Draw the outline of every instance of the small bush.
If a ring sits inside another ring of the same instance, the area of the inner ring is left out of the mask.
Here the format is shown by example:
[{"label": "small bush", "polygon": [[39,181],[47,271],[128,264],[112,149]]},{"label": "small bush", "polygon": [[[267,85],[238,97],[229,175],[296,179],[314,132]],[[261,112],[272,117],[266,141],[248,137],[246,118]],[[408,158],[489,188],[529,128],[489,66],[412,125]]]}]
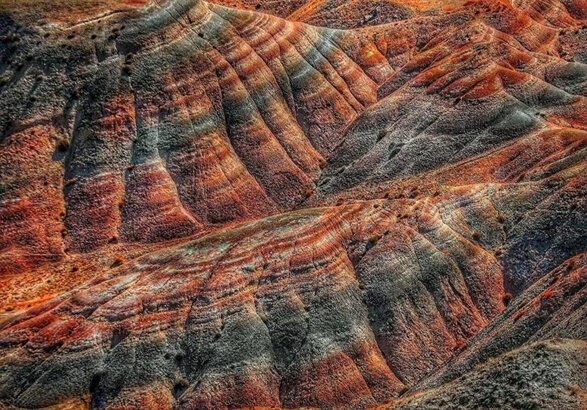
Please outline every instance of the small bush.
[{"label": "small bush", "polygon": [[188,381],[184,379],[179,379],[181,380],[177,381],[173,387],[172,392],[173,395],[176,400],[179,399],[189,386],[189,382]]},{"label": "small bush", "polygon": [[381,235],[377,234],[372,236],[369,238],[369,243],[372,247],[373,246],[378,243],[381,238]]},{"label": "small bush", "polygon": [[502,224],[505,223],[505,217],[503,215],[499,214],[498,213],[497,220],[498,222]]},{"label": "small bush", "polygon": [[110,267],[113,268],[115,268],[121,266],[125,261],[124,257],[121,256],[117,256],[113,262]]},{"label": "small bush", "polygon": [[472,238],[477,241],[478,240],[480,239],[480,235],[481,236],[479,231],[474,231],[472,235]]},{"label": "small bush", "polygon": [[122,73],[127,76],[128,76],[132,73],[132,69],[130,65],[130,64],[125,63],[122,67]]},{"label": "small bush", "polygon": [[63,139],[64,140],[60,140],[57,144],[57,147],[56,147],[58,151],[63,153],[67,151],[69,148],[69,143],[67,140]]},{"label": "small bush", "polygon": [[508,306],[512,299],[512,294],[508,292],[506,292],[502,297],[503,304],[506,306]]}]

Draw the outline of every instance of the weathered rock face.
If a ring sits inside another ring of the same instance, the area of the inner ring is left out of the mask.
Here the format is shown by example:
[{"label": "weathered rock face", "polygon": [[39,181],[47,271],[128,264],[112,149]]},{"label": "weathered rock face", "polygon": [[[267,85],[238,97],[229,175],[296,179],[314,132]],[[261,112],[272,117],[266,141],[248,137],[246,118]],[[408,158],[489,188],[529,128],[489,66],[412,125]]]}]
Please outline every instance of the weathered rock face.
[{"label": "weathered rock face", "polygon": [[[154,241],[191,235],[202,231],[205,226],[242,220],[291,209],[310,195],[327,157],[338,143],[343,130],[364,107],[376,101],[377,83],[392,71],[384,56],[359,62],[360,49],[370,42],[355,34],[299,27],[287,22],[192,1],[176,1],[137,12],[138,16],[98,18],[55,33],[39,28],[5,50],[5,59],[11,62],[3,78],[4,140],[9,147],[2,154],[3,167],[15,175],[6,175],[7,198],[15,201],[7,216],[32,226],[37,215],[22,202],[26,193],[32,206],[46,208],[43,217],[63,232],[62,247],[75,252],[92,250],[119,239],[127,241]],[[51,243],[54,235],[40,235],[29,241],[8,237],[16,253],[60,254],[64,253]],[[33,165],[46,160],[57,180],[47,181],[47,174]],[[30,148],[21,147],[20,166],[11,165],[17,144],[28,144]],[[30,168],[42,172],[36,179],[28,175]],[[55,197],[52,204],[44,198],[48,196]]]},{"label": "weathered rock face", "polygon": [[[332,404],[367,405],[391,398],[405,386],[400,380],[412,382],[450,356],[457,343],[475,334],[503,309],[503,277],[494,255],[478,247],[462,235],[452,231],[434,216],[435,209],[426,207],[413,216],[421,223],[420,232],[396,217],[414,204],[399,203],[360,202],[344,207],[296,211],[209,235],[203,238],[139,258],[92,280],[57,303],[37,307],[33,315],[17,317],[3,333],[3,342],[10,346],[24,344],[47,359],[39,370],[44,380],[21,386],[17,405],[27,407],[47,406],[58,399],[83,393],[96,371],[101,374],[101,383],[129,391],[122,396],[108,388],[100,399],[120,405],[143,396],[136,382],[147,388],[185,383],[187,389],[197,377],[198,383],[181,395],[181,403],[192,406],[238,405],[288,406]],[[11,389],[38,364],[25,355],[6,362],[12,379],[4,385]],[[40,393],[48,387],[55,397]],[[339,379],[331,377],[334,369],[340,373]],[[131,364],[140,357],[140,369]],[[172,402],[170,387],[166,397]],[[422,336],[427,343],[417,343]]]},{"label": "weathered rock face", "polygon": [[389,403],[380,408],[404,409],[443,408],[457,406],[461,408],[550,408],[573,409],[583,408],[587,402],[584,392],[584,377],[586,373],[587,344],[584,340],[557,339],[544,342],[533,343],[491,360],[486,364],[445,386]]},{"label": "weathered rock face", "polygon": [[[198,0],[168,0],[81,4],[44,7],[0,5],[0,406],[26,408],[57,406],[90,408],[363,407],[380,405],[410,408],[521,406],[580,408],[585,405],[586,245],[586,125],[585,4],[580,1],[373,2],[369,1],[220,2],[233,8]],[[511,387],[511,377],[521,382],[519,390]]]}]

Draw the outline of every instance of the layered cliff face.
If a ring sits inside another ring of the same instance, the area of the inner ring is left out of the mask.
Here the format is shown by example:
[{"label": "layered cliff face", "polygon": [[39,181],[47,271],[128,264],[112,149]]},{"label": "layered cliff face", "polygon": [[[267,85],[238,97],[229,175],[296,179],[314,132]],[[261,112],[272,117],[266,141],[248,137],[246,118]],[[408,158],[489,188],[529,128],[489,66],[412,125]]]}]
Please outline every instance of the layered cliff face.
[{"label": "layered cliff face", "polygon": [[276,407],[388,407],[411,408],[519,406],[578,408],[585,406],[586,150],[587,70],[585,50],[586,5],[580,1],[370,2],[284,2],[167,0],[153,1],[0,4],[0,346],[0,404],[7,407],[161,408]]}]

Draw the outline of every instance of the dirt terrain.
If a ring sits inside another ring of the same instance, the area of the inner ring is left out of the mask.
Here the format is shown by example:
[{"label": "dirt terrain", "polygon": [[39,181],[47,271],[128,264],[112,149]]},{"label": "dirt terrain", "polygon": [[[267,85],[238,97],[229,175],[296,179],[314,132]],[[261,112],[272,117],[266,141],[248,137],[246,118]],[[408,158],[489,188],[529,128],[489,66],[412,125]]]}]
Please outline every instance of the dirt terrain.
[{"label": "dirt terrain", "polygon": [[587,208],[587,4],[584,0],[354,1],[53,0],[12,2],[0,0],[0,408],[183,409],[261,407],[580,409],[587,407]]}]

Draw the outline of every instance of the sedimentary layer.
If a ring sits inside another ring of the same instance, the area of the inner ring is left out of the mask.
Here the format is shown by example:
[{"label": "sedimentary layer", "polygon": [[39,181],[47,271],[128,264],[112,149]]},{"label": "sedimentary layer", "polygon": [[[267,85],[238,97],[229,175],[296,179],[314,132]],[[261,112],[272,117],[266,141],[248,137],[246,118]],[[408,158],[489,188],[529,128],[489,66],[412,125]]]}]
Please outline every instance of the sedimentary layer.
[{"label": "sedimentary layer", "polygon": [[24,408],[71,406],[84,408],[365,407],[380,405],[402,408],[521,406],[580,408],[584,406],[586,201],[586,125],[585,4],[573,0],[437,2],[217,2],[170,0],[166,1],[53,5],[0,5],[0,406]]}]

